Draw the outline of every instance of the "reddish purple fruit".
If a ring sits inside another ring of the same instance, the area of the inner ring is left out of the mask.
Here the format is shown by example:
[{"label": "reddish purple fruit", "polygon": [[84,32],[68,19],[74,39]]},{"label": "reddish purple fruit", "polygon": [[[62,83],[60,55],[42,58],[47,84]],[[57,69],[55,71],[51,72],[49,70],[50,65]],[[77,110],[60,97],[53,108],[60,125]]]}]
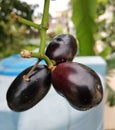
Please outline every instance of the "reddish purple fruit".
[{"label": "reddish purple fruit", "polygon": [[17,77],[12,83],[9,88],[7,92],[7,101],[9,108],[13,110],[14,111],[20,112],[29,109],[35,105],[46,95],[50,88],[51,82],[51,73],[49,69],[44,65],[39,65],[32,73],[30,77],[30,81],[25,81],[23,78],[23,76],[27,74],[31,69],[33,67],[30,67],[26,69],[21,73],[17,76]]},{"label": "reddish purple fruit", "polygon": [[72,35],[68,34],[62,34],[58,35],[55,37],[53,39],[49,44],[46,50],[46,55],[51,59],[55,61],[56,61],[57,64],[65,61],[72,61],[75,55],[76,55],[77,49],[77,44],[76,40]]},{"label": "reddish purple fruit", "polygon": [[78,63],[69,62],[65,62],[57,65],[57,66],[52,73],[52,77],[51,75],[53,85],[55,89],[58,93],[66,98],[70,104],[72,106],[76,109],[79,110],[83,110],[81,111],[87,110],[95,106],[101,102],[103,97],[103,91],[101,82],[99,76],[90,68],[82,64]]}]

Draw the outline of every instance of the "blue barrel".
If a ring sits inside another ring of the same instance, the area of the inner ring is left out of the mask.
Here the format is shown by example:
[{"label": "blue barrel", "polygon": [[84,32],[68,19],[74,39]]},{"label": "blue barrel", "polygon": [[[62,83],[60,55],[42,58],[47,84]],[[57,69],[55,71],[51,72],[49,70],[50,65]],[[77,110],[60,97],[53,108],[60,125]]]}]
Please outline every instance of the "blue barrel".
[{"label": "blue barrel", "polygon": [[[37,61],[39,59],[35,58],[22,58],[19,54],[16,54],[12,55],[8,57],[1,60],[0,61],[0,130],[17,130],[18,123],[19,119],[20,113],[14,112],[9,109],[7,105],[6,98],[6,93],[9,87],[12,82],[16,77],[19,73],[20,73],[25,69],[30,66],[34,65]],[[45,61],[43,60],[39,63],[41,64],[45,64]]]}]

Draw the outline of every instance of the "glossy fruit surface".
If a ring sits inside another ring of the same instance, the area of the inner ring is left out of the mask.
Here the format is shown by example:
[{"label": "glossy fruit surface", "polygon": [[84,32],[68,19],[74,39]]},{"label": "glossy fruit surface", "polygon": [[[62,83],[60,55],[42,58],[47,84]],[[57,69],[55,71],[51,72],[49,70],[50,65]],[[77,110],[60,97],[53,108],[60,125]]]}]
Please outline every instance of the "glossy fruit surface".
[{"label": "glossy fruit surface", "polygon": [[26,69],[16,77],[16,78],[12,83],[9,88],[7,92],[7,101],[9,108],[11,108],[13,110],[18,112],[27,110],[28,109],[29,109],[35,105],[46,95],[50,88],[51,80],[51,75],[50,70],[46,67],[48,66],[43,65],[39,65],[32,73],[30,77],[30,81],[25,81],[23,78],[23,76],[27,74],[30,70],[33,67],[30,67]]},{"label": "glossy fruit surface", "polygon": [[69,62],[65,62],[57,65],[57,66],[52,73],[52,75],[51,77],[53,85],[55,89],[58,93],[66,98],[70,104],[72,106],[76,109],[81,110],[87,110],[95,106],[101,102],[103,97],[103,92],[102,85],[100,79],[96,73],[93,70],[86,66],[82,64],[78,63]]},{"label": "glossy fruit surface", "polygon": [[77,49],[77,44],[76,40],[72,35],[68,34],[62,34],[58,35],[52,39],[52,40],[49,44],[46,50],[46,55],[51,59],[56,61],[56,63],[65,62],[63,61],[69,60],[67,61],[72,61],[75,55],[76,55]]}]

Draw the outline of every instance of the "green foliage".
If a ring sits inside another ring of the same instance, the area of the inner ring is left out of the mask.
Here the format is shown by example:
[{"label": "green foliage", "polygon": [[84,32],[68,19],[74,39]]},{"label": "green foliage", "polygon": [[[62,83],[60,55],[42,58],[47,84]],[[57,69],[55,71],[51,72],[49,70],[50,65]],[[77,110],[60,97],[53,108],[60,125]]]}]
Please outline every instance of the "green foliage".
[{"label": "green foliage", "polygon": [[107,102],[108,101],[110,106],[114,106],[115,104],[115,92],[111,89],[112,88],[108,86],[108,90],[109,94],[108,92]]},{"label": "green foliage", "polygon": [[[98,39],[102,41],[105,45],[105,46],[102,51],[102,52],[98,54],[103,57],[107,62],[108,68],[108,70],[115,68],[115,53],[114,55],[115,49],[115,45],[112,43],[115,43],[115,8],[114,10],[115,4],[115,0],[101,0],[98,2],[97,9],[97,14],[98,16],[102,15],[98,12],[103,12],[104,15],[105,11],[108,11],[109,12],[112,17],[112,19],[108,22],[109,17],[108,19],[106,18],[101,21],[97,23],[98,27],[98,29],[96,35],[96,40],[98,40]],[[107,36],[102,36],[104,35],[100,34],[104,32],[106,35]],[[111,15],[112,11],[114,13]],[[111,13],[110,11],[111,8]]]},{"label": "green foliage", "polygon": [[111,54],[113,55],[109,55],[111,56],[106,60],[108,65],[107,67],[109,67],[106,69],[110,70],[115,69],[115,53]]},{"label": "green foliage", "polygon": [[21,40],[22,41],[24,37],[23,35],[26,30],[26,26],[25,25],[21,26],[20,27],[20,28],[14,24],[14,20],[9,16],[8,18],[9,22],[7,25],[6,22],[2,21],[0,23],[1,30],[0,31],[1,35],[0,36],[0,58],[2,58],[15,53],[19,53],[19,52],[21,48],[22,47],[25,45],[21,44]]},{"label": "green foliage", "polygon": [[21,25],[21,24],[17,22],[17,23],[11,18],[10,13],[13,11],[17,13],[19,15],[29,20],[31,20],[31,15],[32,17],[33,11],[34,11],[32,6],[27,4],[27,3],[19,1],[20,0],[0,0],[0,58],[2,58],[14,53],[19,53],[20,49],[25,45],[21,44],[22,39],[24,38],[24,34],[29,27],[28,27],[25,25]]},{"label": "green foliage", "polygon": [[94,34],[96,30],[96,25],[94,21],[94,19],[96,15],[96,0],[71,0],[72,8],[73,9],[72,18],[74,25],[75,25],[76,33],[79,43],[79,55],[94,55],[93,47],[94,47],[95,42],[94,38]]},{"label": "green foliage", "polygon": [[108,56],[109,54],[110,56],[111,52],[111,47],[107,45],[106,45],[101,53],[98,54],[103,57],[105,60]]},{"label": "green foliage", "polygon": [[98,3],[103,3],[105,4],[109,1],[107,0],[97,0]]},{"label": "green foliage", "polygon": [[19,15],[30,20],[31,20],[31,16],[34,10],[33,10],[32,6],[27,4],[26,2],[22,2],[18,0],[0,0],[0,13],[1,11],[0,16],[0,21],[3,20],[1,21],[6,21],[7,23],[8,19],[7,16],[8,16],[10,12],[14,11]]},{"label": "green foliage", "polygon": [[[97,39],[101,40],[105,45],[105,46],[102,51],[99,55],[103,57],[106,60],[107,64],[107,72],[106,77],[108,77],[110,78],[106,80],[106,86],[108,91],[108,95],[107,100],[110,106],[114,106],[115,104],[115,92],[109,84],[109,80],[112,78],[112,74],[114,74],[113,68],[114,70],[115,68],[115,45],[111,43],[115,43],[115,0],[99,0],[97,8],[97,16],[103,15],[107,10],[110,14],[108,15],[112,16],[112,19],[108,18],[108,19],[106,18],[101,21],[96,24],[98,24],[98,28],[96,38]],[[102,31],[103,32],[107,35],[105,36],[101,35]],[[110,10],[111,8],[111,12]],[[109,23],[108,21],[109,19]],[[111,14],[112,13],[114,14]]]}]

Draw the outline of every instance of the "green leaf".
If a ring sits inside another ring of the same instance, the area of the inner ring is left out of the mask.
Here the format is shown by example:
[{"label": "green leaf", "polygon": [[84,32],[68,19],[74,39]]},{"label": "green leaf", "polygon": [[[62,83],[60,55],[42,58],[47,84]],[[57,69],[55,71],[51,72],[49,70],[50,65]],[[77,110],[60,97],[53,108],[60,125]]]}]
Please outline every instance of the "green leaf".
[{"label": "green leaf", "polygon": [[94,34],[96,30],[96,25],[94,21],[94,19],[96,15],[96,0],[71,0],[72,9],[73,9],[72,15],[72,19],[75,27],[76,28],[76,32],[79,43],[79,51],[80,55],[94,55],[94,51],[93,49],[95,42],[94,38]]}]

